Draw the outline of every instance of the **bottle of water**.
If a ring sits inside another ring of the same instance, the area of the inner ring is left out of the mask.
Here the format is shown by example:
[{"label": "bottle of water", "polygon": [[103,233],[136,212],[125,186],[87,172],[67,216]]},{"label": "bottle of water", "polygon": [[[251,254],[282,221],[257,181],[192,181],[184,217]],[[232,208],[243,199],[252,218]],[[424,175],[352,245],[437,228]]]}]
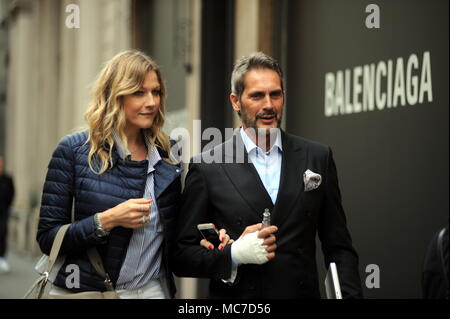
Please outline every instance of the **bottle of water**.
[{"label": "bottle of water", "polygon": [[268,208],[266,208],[263,214],[262,228],[263,228],[267,227],[271,225],[270,212]]}]

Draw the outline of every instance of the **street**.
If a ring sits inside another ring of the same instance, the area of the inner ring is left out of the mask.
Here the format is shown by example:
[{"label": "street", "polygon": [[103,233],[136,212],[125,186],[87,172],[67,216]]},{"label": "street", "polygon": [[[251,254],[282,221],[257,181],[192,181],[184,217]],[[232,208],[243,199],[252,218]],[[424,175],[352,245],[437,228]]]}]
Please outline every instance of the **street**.
[{"label": "street", "polygon": [[39,257],[30,257],[22,253],[20,253],[10,250],[7,256],[7,260],[11,268],[11,271],[7,273],[0,273],[0,299],[21,299],[27,291],[38,277],[38,273],[33,269]]}]

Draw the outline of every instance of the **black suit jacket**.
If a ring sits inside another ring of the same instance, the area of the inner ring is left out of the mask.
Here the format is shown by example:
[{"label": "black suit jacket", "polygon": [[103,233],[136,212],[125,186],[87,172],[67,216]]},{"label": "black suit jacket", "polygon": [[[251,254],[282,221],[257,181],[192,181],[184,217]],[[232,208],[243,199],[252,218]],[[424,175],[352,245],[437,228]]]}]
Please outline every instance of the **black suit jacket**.
[{"label": "black suit jacket", "polygon": [[[358,256],[352,245],[341,200],[335,164],[332,155],[331,149],[314,142],[282,132],[282,163],[279,192],[274,206],[262,183],[254,166],[249,162],[240,134],[236,134],[229,140],[210,151],[192,159],[185,183],[178,226],[177,248],[174,255],[174,264],[175,274],[179,276],[211,278],[210,287],[210,298],[320,298],[315,252],[316,246],[315,239],[317,232],[321,241],[326,264],[336,262],[340,278],[342,292],[344,297],[362,297],[360,279],[358,271]],[[272,224],[278,226],[276,258],[262,265],[241,265],[238,269],[238,277],[232,286],[221,281],[231,276],[231,250],[229,244],[222,252],[216,249],[211,251],[200,246],[201,235],[196,228],[196,224],[211,222],[215,224],[218,229],[225,228],[232,239],[236,240],[247,226],[261,222],[265,207],[271,210]],[[322,176],[322,183],[316,190],[304,192],[303,173],[308,169]],[[239,163],[239,152],[243,152],[245,163]],[[211,158],[215,158],[217,162],[209,163]]]}]

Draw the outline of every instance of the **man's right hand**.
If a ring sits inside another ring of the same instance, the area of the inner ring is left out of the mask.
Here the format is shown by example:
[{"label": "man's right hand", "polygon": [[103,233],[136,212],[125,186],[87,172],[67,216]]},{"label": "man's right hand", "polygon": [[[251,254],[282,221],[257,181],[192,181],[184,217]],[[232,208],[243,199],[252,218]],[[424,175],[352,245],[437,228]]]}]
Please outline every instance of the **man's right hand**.
[{"label": "man's right hand", "polygon": [[263,264],[275,257],[276,243],[276,238],[273,234],[278,230],[276,226],[269,226],[261,229],[262,225],[261,223],[246,227],[239,239],[232,244],[231,252],[234,260],[239,264]]}]

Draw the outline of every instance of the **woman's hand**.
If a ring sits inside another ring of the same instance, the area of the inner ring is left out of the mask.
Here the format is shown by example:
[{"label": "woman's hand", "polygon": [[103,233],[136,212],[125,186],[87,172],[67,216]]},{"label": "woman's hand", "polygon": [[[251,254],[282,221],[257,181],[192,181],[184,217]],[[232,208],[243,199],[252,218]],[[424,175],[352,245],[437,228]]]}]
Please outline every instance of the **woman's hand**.
[{"label": "woman's hand", "polygon": [[152,200],[145,198],[141,198],[137,199],[130,199],[118,205],[99,214],[100,221],[103,227],[107,231],[109,231],[115,227],[120,226],[127,228],[139,228],[145,226],[149,222],[150,218],[149,214]]},{"label": "woman's hand", "polygon": [[[220,251],[221,250],[228,244],[232,244],[233,242],[233,240],[226,234],[226,230],[225,229],[221,229],[219,232],[219,239],[221,242],[221,244],[217,247]],[[205,239],[203,239],[200,241],[200,245],[208,249],[212,250],[215,248],[214,245]]]}]

